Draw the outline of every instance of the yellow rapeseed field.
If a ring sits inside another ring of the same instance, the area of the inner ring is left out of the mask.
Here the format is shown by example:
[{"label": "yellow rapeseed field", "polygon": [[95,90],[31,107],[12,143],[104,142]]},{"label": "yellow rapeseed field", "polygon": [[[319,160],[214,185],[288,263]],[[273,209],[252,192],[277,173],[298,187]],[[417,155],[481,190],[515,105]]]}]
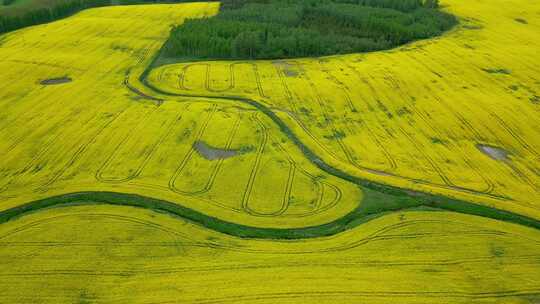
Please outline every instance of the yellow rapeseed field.
[{"label": "yellow rapeseed field", "polygon": [[149,77],[150,84],[164,91],[188,95],[225,96],[242,96],[251,98],[272,107],[317,154],[331,164],[354,175],[385,183],[474,201],[539,218],[540,174],[540,130],[539,126],[540,92],[539,70],[540,30],[540,2],[519,0],[501,1],[457,1],[444,1],[444,9],[459,17],[460,25],[440,38],[413,43],[391,51],[321,58],[248,62],[201,62],[167,65],[153,70]]},{"label": "yellow rapeseed field", "polygon": [[[167,65],[146,72],[173,25],[187,18],[209,17],[218,11],[219,3],[203,3],[121,6],[86,10],[69,18],[0,36],[0,296],[0,303],[212,303],[535,303],[540,301],[540,230],[494,219],[424,207],[401,210],[387,201],[387,192],[364,188],[325,169],[324,163],[363,180],[404,188],[411,195],[396,202],[406,204],[422,199],[421,192],[444,195],[540,219],[540,153],[538,55],[540,40],[540,4],[526,0],[444,0],[444,9],[460,17],[460,26],[443,36],[385,52],[322,58],[248,62],[196,62]],[[287,132],[293,132],[303,143],[295,142]],[[349,217],[360,209],[363,218]],[[299,239],[299,231],[310,236]]]},{"label": "yellow rapeseed field", "polygon": [[[4,156],[0,161],[0,193],[2,210],[37,199],[59,194],[90,190],[135,193],[175,202],[222,219],[253,226],[300,227],[325,223],[345,215],[359,204],[362,194],[357,186],[324,173],[306,160],[294,145],[288,142],[264,115],[237,105],[220,106],[205,102],[182,103],[168,102],[158,107],[156,101],[123,84],[130,70],[146,67],[167,37],[169,27],[187,17],[199,17],[215,13],[218,7],[217,3],[199,3],[180,6],[166,5],[100,8],[86,11],[64,20],[15,32],[5,36],[0,51],[2,73],[0,143]],[[194,150],[193,143],[200,141],[210,146],[239,151],[238,156],[214,161],[207,160]],[[40,85],[42,80],[66,77],[73,79],[68,84]]]},{"label": "yellow rapeseed field", "polygon": [[536,230],[483,218],[444,212],[406,212],[393,214],[332,237],[311,240],[289,241],[267,241],[239,239],[208,230],[176,218],[141,209],[109,206],[81,206],[46,210],[0,225],[0,254],[3,263],[0,269],[1,303],[267,303],[370,303],[429,304],[452,303],[474,304],[478,303],[533,304],[539,300],[540,253],[540,233]]}]

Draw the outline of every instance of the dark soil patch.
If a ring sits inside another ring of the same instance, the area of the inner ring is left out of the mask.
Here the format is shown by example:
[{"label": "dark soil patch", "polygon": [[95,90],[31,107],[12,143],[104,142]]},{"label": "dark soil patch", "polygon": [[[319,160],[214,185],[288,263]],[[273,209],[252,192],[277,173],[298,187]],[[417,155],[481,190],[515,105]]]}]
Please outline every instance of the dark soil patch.
[{"label": "dark soil patch", "polygon": [[72,79],[69,77],[65,76],[63,77],[46,79],[39,82],[42,85],[54,85],[67,83],[72,82]]},{"label": "dark soil patch", "polygon": [[507,69],[500,68],[490,69],[492,68],[481,69],[490,74],[497,74],[510,75],[511,73],[511,71]]},{"label": "dark soil patch", "polygon": [[234,150],[223,149],[212,147],[202,141],[198,141],[193,144],[193,148],[203,157],[208,160],[213,160],[224,159],[228,158],[233,157],[239,154],[238,151]]},{"label": "dark soil patch", "polygon": [[286,62],[278,61],[274,62],[273,61],[274,66],[275,66],[282,69],[283,73],[286,77],[296,77],[300,74],[299,73],[295,68],[294,66]]}]

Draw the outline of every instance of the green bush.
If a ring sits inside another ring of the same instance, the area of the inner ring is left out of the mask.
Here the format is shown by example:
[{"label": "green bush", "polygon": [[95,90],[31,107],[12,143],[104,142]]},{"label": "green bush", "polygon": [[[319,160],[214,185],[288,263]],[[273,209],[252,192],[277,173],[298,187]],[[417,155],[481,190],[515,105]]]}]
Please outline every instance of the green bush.
[{"label": "green bush", "polygon": [[5,6],[7,6],[12,4],[17,0],[4,0],[2,4]]}]

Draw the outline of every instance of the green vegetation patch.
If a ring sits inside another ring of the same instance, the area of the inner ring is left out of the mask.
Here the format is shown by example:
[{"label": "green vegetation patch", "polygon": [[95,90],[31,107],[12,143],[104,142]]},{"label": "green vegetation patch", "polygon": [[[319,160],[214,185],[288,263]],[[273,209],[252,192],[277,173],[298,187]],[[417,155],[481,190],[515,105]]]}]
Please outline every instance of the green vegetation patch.
[{"label": "green vegetation patch", "polygon": [[415,40],[428,38],[439,35],[457,23],[456,17],[438,10],[438,0],[253,0],[223,0],[220,12],[216,17],[189,20],[173,29],[162,55],[173,58],[208,59],[265,59],[288,58],[365,52],[389,49]]},{"label": "green vegetation patch", "polygon": [[2,5],[7,6],[14,4],[17,1],[15,0],[3,0],[1,3]]},{"label": "green vegetation patch", "polygon": [[173,202],[133,194],[110,192],[83,192],[66,194],[35,201],[9,209],[0,212],[0,225],[28,214],[41,211],[50,208],[94,204],[106,204],[144,208],[150,210],[179,217],[198,224],[212,230],[238,237],[245,238],[274,239],[302,239],[329,236],[346,231],[374,219],[392,212],[409,210],[438,211],[442,210],[486,217],[539,229],[540,223],[534,219],[509,212],[487,207],[440,197],[436,201],[422,194],[412,195],[401,195],[387,191],[376,191],[362,186],[364,197],[358,208],[346,215],[329,223],[315,226],[288,229],[253,227],[226,221],[207,215]]},{"label": "green vegetation patch", "polygon": [[[364,196],[358,208],[341,218],[329,223],[317,226],[293,229],[284,229],[256,228],[227,223],[226,225],[235,225],[224,230],[220,219],[211,219],[213,224],[219,223],[219,226],[209,226],[207,221],[203,223],[197,218],[192,218],[176,213],[184,217],[203,224],[208,228],[236,236],[254,238],[295,239],[328,236],[350,229],[375,218],[392,212],[408,210],[421,210],[426,211],[441,210],[484,217],[517,224],[533,228],[540,229],[540,222],[536,219],[499,209],[457,199],[447,196],[415,191],[368,180],[352,175],[327,163],[305,144],[301,140],[270,108],[252,99],[239,97],[217,97],[177,94],[164,91],[150,84],[146,78],[149,68],[140,77],[140,81],[152,90],[161,94],[171,96],[198,97],[212,99],[226,100],[234,102],[241,102],[257,109],[274,122],[277,126],[298,148],[310,162],[323,171],[336,177],[358,185],[362,191]],[[10,219],[5,216],[10,212],[4,213],[0,212],[0,223]],[[105,202],[102,198],[93,201]],[[137,201],[130,198],[130,202]],[[34,202],[28,205],[33,206]]]},{"label": "green vegetation patch", "polygon": [[486,68],[482,70],[490,74],[497,74],[510,75],[511,73],[511,71],[507,69],[499,68]]}]

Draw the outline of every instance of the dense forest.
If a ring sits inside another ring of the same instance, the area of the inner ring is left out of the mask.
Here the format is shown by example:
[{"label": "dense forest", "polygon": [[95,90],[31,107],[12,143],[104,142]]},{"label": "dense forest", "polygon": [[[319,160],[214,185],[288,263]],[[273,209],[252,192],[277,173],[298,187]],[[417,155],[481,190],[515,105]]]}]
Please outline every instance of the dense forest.
[{"label": "dense forest", "polygon": [[453,26],[458,21],[451,15],[438,10],[438,0],[223,0],[219,15],[209,18],[188,20],[183,24],[174,28],[163,50],[162,56],[191,59],[266,59],[317,56],[388,49],[412,41],[439,35]]},{"label": "dense forest", "polygon": [[[167,57],[197,59],[266,59],[329,55],[371,51],[387,49],[412,41],[438,35],[450,28],[457,22],[453,16],[438,10],[438,0],[222,0],[219,15],[209,18],[188,20],[183,24],[174,28],[161,54]],[[86,8],[111,5],[111,0],[67,0],[58,2],[51,6],[34,9],[18,16],[0,16],[0,34],[28,26],[44,23],[63,18]],[[132,4],[166,2],[189,2],[189,0],[116,0],[115,4]]]}]

